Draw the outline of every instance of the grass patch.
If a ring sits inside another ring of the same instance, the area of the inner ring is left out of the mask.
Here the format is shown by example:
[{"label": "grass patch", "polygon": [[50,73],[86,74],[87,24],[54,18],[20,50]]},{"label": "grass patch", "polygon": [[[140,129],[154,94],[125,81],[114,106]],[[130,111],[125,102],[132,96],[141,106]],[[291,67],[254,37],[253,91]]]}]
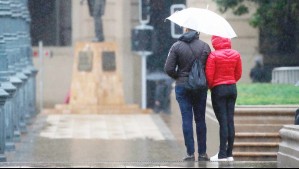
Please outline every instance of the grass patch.
[{"label": "grass patch", "polygon": [[299,87],[297,87],[290,85],[283,85],[263,84],[239,84],[238,87],[238,97],[237,104],[240,105],[299,105]]}]

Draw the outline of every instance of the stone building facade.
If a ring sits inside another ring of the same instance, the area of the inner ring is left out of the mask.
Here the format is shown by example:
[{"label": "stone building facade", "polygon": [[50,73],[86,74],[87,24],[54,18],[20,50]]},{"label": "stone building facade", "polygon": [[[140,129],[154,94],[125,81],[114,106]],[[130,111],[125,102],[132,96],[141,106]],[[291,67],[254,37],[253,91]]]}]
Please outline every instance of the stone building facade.
[{"label": "stone building facade", "polygon": [[[119,48],[120,58],[121,61],[119,65],[121,71],[122,69],[125,90],[126,102],[130,104],[133,103],[141,103],[141,58],[135,53],[131,51],[131,30],[139,24],[139,0],[107,0],[106,7],[106,11],[104,17],[103,16],[105,40],[109,42],[116,42]],[[251,27],[248,22],[250,15],[240,16],[242,17],[236,16],[228,12],[229,13],[222,14],[232,25],[238,35],[238,38],[232,40],[234,49],[238,50],[242,55],[244,70],[242,82],[250,82],[249,73],[254,64],[254,59],[257,52],[259,34],[258,30]],[[89,14],[87,3],[82,4],[77,0],[75,1],[70,1],[71,5],[71,11],[72,25],[71,23],[72,36],[71,41],[73,46],[79,41],[90,41],[95,37],[93,19]],[[187,7],[192,7],[207,8],[208,5],[211,10],[218,12],[216,4],[211,0],[186,0]],[[53,58],[54,59],[60,57],[69,57],[69,53],[71,53],[72,48],[64,48],[66,52],[65,56],[61,55]],[[201,34],[201,39],[211,44],[210,41],[211,36]],[[57,77],[57,79],[62,79],[65,86],[69,85],[69,78],[65,79],[64,77]],[[49,94],[53,93],[50,90],[63,90],[58,88],[54,89],[45,89]],[[67,93],[66,88],[62,91],[56,91],[56,93]],[[65,67],[71,67],[72,63],[64,63],[69,65]],[[47,70],[50,75],[52,70],[50,68]],[[52,103],[56,102],[52,95]],[[61,102],[61,98],[57,98],[57,102]],[[45,94],[45,100],[47,100],[47,94]],[[59,62],[52,62],[53,64]],[[54,64],[49,67],[55,66]],[[61,73],[65,75],[67,73]]]}]

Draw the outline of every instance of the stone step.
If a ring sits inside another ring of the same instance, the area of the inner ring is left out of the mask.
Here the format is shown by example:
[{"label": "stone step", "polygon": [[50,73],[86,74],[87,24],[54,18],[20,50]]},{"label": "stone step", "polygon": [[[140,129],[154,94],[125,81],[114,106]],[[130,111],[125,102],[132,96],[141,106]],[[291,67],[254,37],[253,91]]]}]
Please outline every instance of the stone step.
[{"label": "stone step", "polygon": [[56,104],[54,112],[53,110],[47,110],[47,112],[51,112],[55,113],[55,110],[61,113],[72,114],[149,114],[153,111],[149,109],[144,110],[140,109],[138,105],[111,105],[91,106],[86,106],[80,105],[76,106],[72,105],[57,105]]},{"label": "stone step", "polygon": [[263,109],[272,108],[270,109],[276,108],[291,109],[298,109],[299,105],[253,105],[243,106],[245,105],[239,106],[238,104],[237,108],[252,108],[259,109]]},{"label": "stone step", "polygon": [[[260,112],[267,111],[275,109],[277,111],[285,112],[283,111],[287,110],[285,111],[290,111],[295,112],[299,107],[299,105],[250,105],[246,106],[236,105],[236,111],[241,110],[242,112],[247,111],[258,110]],[[211,98],[210,97],[207,101],[207,104],[208,108],[212,108],[213,109]]]},{"label": "stone step", "polygon": [[267,142],[272,143],[274,142],[279,143],[281,140],[281,138],[278,132],[276,133],[250,133],[247,132],[243,133],[236,133],[235,138],[235,143],[240,142],[242,143],[247,142],[251,143],[252,142]]},{"label": "stone step", "polygon": [[[236,161],[277,161],[277,155],[281,138],[279,132],[283,127],[285,125],[294,124],[295,117],[295,113],[299,106],[280,105],[274,106],[236,106],[235,115],[235,120],[236,134],[234,148],[234,156]],[[210,100],[208,100],[207,108],[213,112],[212,104]]]},{"label": "stone step", "polygon": [[294,117],[295,115],[296,109],[294,108],[260,108],[256,109],[250,108],[236,108],[235,116],[254,116],[261,117],[276,116],[276,117],[283,116],[289,116]]},{"label": "stone step", "polygon": [[267,143],[261,142],[235,142],[234,147],[234,151],[239,152],[272,152],[277,153],[279,148],[279,143],[275,142],[265,142]]},{"label": "stone step", "polygon": [[294,117],[288,116],[276,117],[278,116],[268,117],[262,118],[258,116],[257,117],[255,116],[244,117],[242,116],[236,116],[235,119],[235,124],[276,124],[287,125],[294,124]]},{"label": "stone step", "polygon": [[277,161],[277,152],[275,153],[269,152],[271,153],[267,152],[234,152],[234,155],[233,155],[236,161]]},{"label": "stone step", "polygon": [[283,125],[277,124],[236,124],[235,127],[236,132],[257,132],[274,133],[278,133],[283,127]]}]

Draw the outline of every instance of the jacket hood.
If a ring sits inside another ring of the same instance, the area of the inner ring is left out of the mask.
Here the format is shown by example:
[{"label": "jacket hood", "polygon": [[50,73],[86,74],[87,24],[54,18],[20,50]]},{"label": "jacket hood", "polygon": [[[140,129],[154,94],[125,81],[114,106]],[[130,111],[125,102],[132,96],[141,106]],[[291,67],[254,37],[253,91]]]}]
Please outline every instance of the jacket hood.
[{"label": "jacket hood", "polygon": [[187,43],[191,43],[193,40],[198,39],[199,39],[199,33],[195,31],[192,31],[188,32],[182,35],[179,39],[179,40]]},{"label": "jacket hood", "polygon": [[212,44],[215,50],[227,49],[231,49],[232,45],[231,46],[231,41],[230,39],[217,36],[212,36]]}]

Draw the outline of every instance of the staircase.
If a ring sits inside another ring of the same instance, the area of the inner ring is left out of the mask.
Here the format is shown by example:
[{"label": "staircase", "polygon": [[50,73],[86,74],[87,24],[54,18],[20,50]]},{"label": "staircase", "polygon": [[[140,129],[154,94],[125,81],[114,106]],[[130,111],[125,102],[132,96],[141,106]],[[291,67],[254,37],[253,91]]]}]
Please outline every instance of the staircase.
[{"label": "staircase", "polygon": [[[235,117],[235,122],[236,134],[234,148],[234,156],[236,161],[277,161],[277,155],[279,147],[281,140],[279,133],[280,129],[285,125],[290,125],[294,124],[295,111],[298,109],[298,106],[256,106],[252,107],[248,106],[240,106],[236,108]],[[211,106],[211,101],[208,104],[208,109],[213,110]]]},{"label": "staircase", "polygon": [[294,123],[294,118],[296,107],[288,106],[290,107],[277,107],[240,107],[236,108],[235,119],[236,134],[234,152],[235,159],[239,161],[276,161],[279,147],[280,139],[279,130],[285,125],[289,125]]}]

